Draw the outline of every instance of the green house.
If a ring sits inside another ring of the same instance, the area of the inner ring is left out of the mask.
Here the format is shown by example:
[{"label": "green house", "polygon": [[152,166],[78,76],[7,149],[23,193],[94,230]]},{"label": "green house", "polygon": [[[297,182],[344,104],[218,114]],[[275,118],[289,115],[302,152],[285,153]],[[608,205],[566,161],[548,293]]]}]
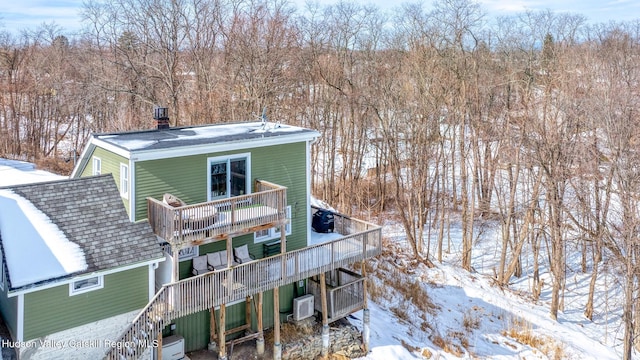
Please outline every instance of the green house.
[{"label": "green house", "polygon": [[[156,269],[156,298],[141,315],[147,323],[154,323],[153,332],[160,343],[163,335],[178,335],[184,338],[184,351],[201,349],[216,343],[222,358],[226,357],[225,342],[248,333],[262,345],[264,328],[279,328],[280,322],[300,313],[294,300],[312,292],[308,279],[377,254],[380,250],[380,231],[377,226],[336,214],[336,223],[343,233],[317,234],[311,230],[312,216],[316,209],[311,206],[310,159],[311,146],[320,134],[313,130],[281,124],[257,122],[170,128],[160,121],[158,129],[152,130],[94,135],[87,144],[71,177],[112,173],[131,222],[148,222],[160,241],[167,260]],[[134,323],[122,340],[148,338],[149,333]],[[134,356],[146,350],[141,346],[120,355]],[[340,239],[350,242],[341,247],[341,253],[331,253]],[[156,311],[160,307],[163,311],[159,317]]]},{"label": "green house", "polygon": [[[13,347],[21,358],[68,358],[72,350],[76,357],[93,358],[101,356],[108,348],[104,346],[104,338],[119,335],[155,294],[155,270],[165,259],[148,224],[130,222],[111,176],[105,175],[72,180],[60,180],[0,187],[0,249],[2,253],[2,265],[0,277],[0,312],[13,339],[3,342],[3,347]],[[93,346],[73,346],[85,340],[91,340]],[[29,172],[22,172],[18,177],[29,177]]]}]

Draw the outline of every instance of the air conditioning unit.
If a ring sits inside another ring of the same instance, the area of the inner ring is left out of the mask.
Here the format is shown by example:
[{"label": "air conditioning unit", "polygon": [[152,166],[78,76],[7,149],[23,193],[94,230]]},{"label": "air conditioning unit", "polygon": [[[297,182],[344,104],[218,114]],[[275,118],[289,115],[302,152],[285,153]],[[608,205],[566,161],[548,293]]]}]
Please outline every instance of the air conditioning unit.
[{"label": "air conditioning unit", "polygon": [[184,345],[184,338],[179,335],[171,335],[162,339],[162,358],[157,360],[179,360],[185,358]]},{"label": "air conditioning unit", "polygon": [[293,303],[293,317],[294,321],[302,320],[313,316],[314,312],[314,294],[308,294],[297,298],[294,298]]}]

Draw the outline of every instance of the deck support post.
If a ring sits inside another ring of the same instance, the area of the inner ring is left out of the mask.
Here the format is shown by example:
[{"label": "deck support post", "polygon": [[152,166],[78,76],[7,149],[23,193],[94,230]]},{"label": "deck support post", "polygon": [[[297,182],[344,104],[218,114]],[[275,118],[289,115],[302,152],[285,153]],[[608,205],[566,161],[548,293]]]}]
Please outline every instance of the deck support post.
[{"label": "deck support post", "polygon": [[323,359],[327,359],[328,357],[329,350],[330,344],[330,330],[329,325],[323,325],[322,330],[322,348],[321,355]]},{"label": "deck support post", "polygon": [[215,308],[211,308],[209,309],[210,313],[210,337],[208,346],[208,350],[212,351],[215,350],[215,341],[217,336],[217,332],[216,327],[217,329],[216,319]]},{"label": "deck support post", "polygon": [[252,300],[250,296],[247,296],[245,300],[245,324],[247,325],[248,329],[248,331],[250,331],[252,327],[251,326],[251,302]]},{"label": "deck support post", "polygon": [[219,351],[218,360],[227,360],[226,349],[225,329],[226,319],[226,305],[221,303],[219,311],[220,316],[219,323],[219,329],[218,333],[219,339]]},{"label": "deck support post", "polygon": [[365,353],[368,353],[370,350],[370,310],[368,309],[367,292],[367,281],[366,264],[364,259],[361,263],[361,273],[364,278],[363,285],[363,334],[362,332],[363,340],[363,344]]},{"label": "deck support post", "polygon": [[[273,360],[281,360],[282,356],[282,348],[280,334],[280,311],[279,288],[276,286],[273,290],[274,312],[274,337]],[[281,244],[280,253],[285,255],[286,251],[286,227],[283,223],[280,227],[280,240]],[[281,278],[286,278],[286,261],[284,255],[281,258]],[[284,204],[280,205],[278,211],[284,211]]]},{"label": "deck support post", "polygon": [[258,337],[256,343],[256,347],[257,353],[260,358],[264,355],[265,348],[264,347],[263,321],[263,293],[259,292],[257,295],[257,306],[256,310],[257,326]]},{"label": "deck support post", "polygon": [[330,336],[329,332],[327,307],[326,277],[324,272],[319,275],[320,279],[321,296],[322,316],[322,322],[323,326],[322,329],[322,349],[321,353],[322,357],[326,359],[328,355],[330,343]]},{"label": "deck support post", "polygon": [[180,249],[177,245],[171,244],[172,263],[171,282],[174,283],[178,281],[179,281],[179,253]]},{"label": "deck support post", "polygon": [[227,258],[227,268],[231,267],[232,266],[234,257],[232,245],[232,237],[228,235],[226,244]]},{"label": "deck support post", "polygon": [[280,327],[280,315],[279,292],[279,288],[275,287],[273,290],[274,314],[274,343],[273,356],[274,360],[281,360],[281,350]]},{"label": "deck support post", "polygon": [[363,309],[363,344],[365,353],[368,353],[370,350],[370,311],[368,308],[364,308],[366,309]]},{"label": "deck support post", "polygon": [[158,336],[157,337],[157,348],[156,346],[157,352],[156,352],[158,360],[159,359],[162,359],[162,348],[163,342],[162,344],[163,338],[162,332],[159,332]]}]

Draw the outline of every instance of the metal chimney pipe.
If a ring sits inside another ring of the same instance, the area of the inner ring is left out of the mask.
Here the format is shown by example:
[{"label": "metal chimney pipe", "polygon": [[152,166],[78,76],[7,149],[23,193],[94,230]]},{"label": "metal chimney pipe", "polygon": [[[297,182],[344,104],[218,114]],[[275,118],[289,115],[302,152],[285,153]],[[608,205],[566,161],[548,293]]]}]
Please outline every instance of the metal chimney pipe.
[{"label": "metal chimney pipe", "polygon": [[163,107],[158,107],[154,108],[154,118],[157,122],[157,129],[160,130],[165,130],[170,128],[169,122],[168,109],[169,108]]}]

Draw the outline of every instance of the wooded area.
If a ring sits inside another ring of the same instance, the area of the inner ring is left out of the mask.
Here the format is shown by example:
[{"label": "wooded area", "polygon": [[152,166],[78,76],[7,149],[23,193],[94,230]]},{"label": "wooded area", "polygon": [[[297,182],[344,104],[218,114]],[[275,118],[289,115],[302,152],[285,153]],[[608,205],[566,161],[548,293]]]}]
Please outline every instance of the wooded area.
[{"label": "wooded area", "polygon": [[[313,147],[314,193],[344,212],[371,215],[393,212],[403,224],[416,257],[441,262],[450,222],[461,221],[463,230],[462,268],[470,270],[473,248],[482,220],[500,223],[502,238],[499,269],[495,269],[495,281],[503,287],[522,272],[522,256],[533,257],[533,295],[540,296],[539,263],[548,262],[553,278],[550,314],[554,320],[562,309],[567,256],[581,255],[583,271],[592,274],[586,318],[593,318],[596,280],[604,265],[620,273],[624,281],[625,358],[630,359],[633,345],[640,349],[640,209],[640,93],[640,22],[589,24],[582,15],[532,12],[496,19],[485,16],[481,7],[468,0],[437,0],[432,8],[406,3],[390,15],[372,7],[344,2],[331,6],[296,9],[284,0],[120,0],[85,3],[85,32],[73,36],[52,25],[18,35],[0,34],[0,156],[42,162],[57,158],[68,171],[90,133],[153,128],[152,109],[157,105],[169,107],[172,126],[257,120],[266,106],[268,120],[317,129],[323,135]],[[548,258],[541,255],[541,248],[548,248]]]}]

